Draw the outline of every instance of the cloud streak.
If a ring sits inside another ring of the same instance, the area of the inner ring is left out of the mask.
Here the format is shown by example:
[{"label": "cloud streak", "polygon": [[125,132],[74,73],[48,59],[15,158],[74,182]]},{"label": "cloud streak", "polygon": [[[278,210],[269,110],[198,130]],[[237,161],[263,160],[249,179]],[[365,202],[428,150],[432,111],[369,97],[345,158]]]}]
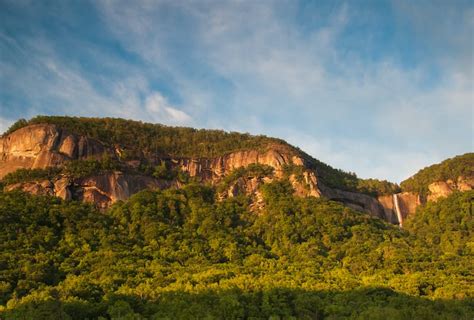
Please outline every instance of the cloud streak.
[{"label": "cloud streak", "polygon": [[[54,51],[52,43],[47,39],[40,39],[26,38],[20,43],[16,40],[3,35],[1,36],[21,52],[35,52],[35,56],[20,67],[12,65],[5,61],[0,63],[0,70],[4,79],[9,79],[6,88],[10,94],[24,97],[28,104],[22,111],[22,117],[29,117],[45,113],[49,114],[87,116],[107,116],[131,118],[141,120],[183,125],[192,123],[192,118],[167,102],[160,92],[151,89],[147,78],[141,75],[141,71],[130,65],[125,64],[113,63],[114,67],[119,64],[120,72],[127,76],[111,79],[96,75],[76,64],[65,60]],[[156,104],[159,98],[161,104]],[[6,111],[7,105],[1,111]]]}]

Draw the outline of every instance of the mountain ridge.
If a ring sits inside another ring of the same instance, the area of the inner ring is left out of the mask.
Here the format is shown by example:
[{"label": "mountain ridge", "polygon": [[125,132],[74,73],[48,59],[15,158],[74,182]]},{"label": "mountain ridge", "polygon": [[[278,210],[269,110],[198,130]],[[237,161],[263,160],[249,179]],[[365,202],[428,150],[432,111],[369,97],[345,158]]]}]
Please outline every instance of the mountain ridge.
[{"label": "mountain ridge", "polygon": [[[0,139],[0,177],[7,181],[7,190],[20,189],[33,193],[55,195],[67,200],[74,199],[91,202],[104,209],[117,201],[126,199],[138,191],[149,188],[154,189],[178,188],[190,180],[220,186],[220,198],[233,197],[242,193],[252,196],[256,209],[261,201],[260,186],[276,179],[288,179],[297,195],[302,196],[324,197],[341,202],[354,209],[368,212],[389,222],[401,224],[403,219],[414,212],[419,205],[427,201],[426,197],[412,190],[402,192],[396,184],[372,179],[358,179],[356,175],[343,172],[319,161],[297,148],[280,139],[214,130],[173,127],[112,118],[87,118],[38,116],[28,121],[19,119]],[[457,189],[470,190],[474,184],[473,177],[459,177],[456,183],[446,184],[436,182],[438,187],[432,187],[433,199],[448,195]],[[468,153],[462,157],[468,165],[474,163],[472,155]],[[63,168],[51,175],[50,168]],[[253,166],[254,173],[246,169]],[[225,179],[226,188],[221,189]]]}]

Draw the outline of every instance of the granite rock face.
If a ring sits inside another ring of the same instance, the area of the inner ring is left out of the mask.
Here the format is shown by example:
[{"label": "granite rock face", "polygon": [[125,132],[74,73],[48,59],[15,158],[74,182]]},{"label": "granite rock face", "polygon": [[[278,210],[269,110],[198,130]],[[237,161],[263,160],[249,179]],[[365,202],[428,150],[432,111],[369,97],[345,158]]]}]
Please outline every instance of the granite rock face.
[{"label": "granite rock face", "polygon": [[62,176],[58,177],[53,181],[47,180],[18,183],[6,186],[6,190],[10,190],[19,189],[37,195],[47,195],[56,196],[65,200],[78,200],[94,204],[103,209],[120,200],[126,200],[132,195],[144,189],[163,189],[175,187],[179,187],[178,183],[174,181],[169,181],[159,180],[148,176],[125,174],[121,172],[112,172],[106,174],[77,179],[72,179]]},{"label": "granite rock face", "polygon": [[465,191],[472,190],[474,186],[474,177],[464,177],[460,176],[456,181],[451,180],[443,181],[439,181],[432,183],[428,186],[429,192],[427,199],[429,201],[435,201],[439,199],[439,198],[443,198],[448,196],[452,193],[456,191]]},{"label": "granite rock face", "polygon": [[0,138],[0,178],[20,168],[26,168],[30,169],[39,168],[44,168],[54,166],[59,166],[70,160],[92,158],[99,158],[107,153],[113,155],[115,154],[109,150],[98,141],[82,136],[67,133],[53,125],[45,124],[37,124],[28,126],[15,131],[7,136]]},{"label": "granite rock face", "polygon": [[222,178],[237,168],[246,167],[252,164],[258,164],[267,165],[274,168],[277,174],[280,174],[283,166],[292,164],[297,165],[304,165],[304,160],[300,157],[287,149],[276,146],[266,151],[262,152],[255,150],[248,150],[238,151],[214,158],[187,158],[163,159],[170,162],[172,166],[179,167],[183,171],[189,173],[190,176],[199,178],[204,181],[216,181]]},{"label": "granite rock face", "polygon": [[349,207],[360,211],[364,211],[374,216],[384,219],[386,219],[385,212],[383,206],[374,198],[370,196],[364,194],[358,193],[335,189],[329,188],[321,185],[321,193],[329,199],[343,203]]},{"label": "granite rock face", "polygon": [[43,180],[41,181],[36,181],[21,183],[12,184],[5,187],[6,190],[9,191],[19,189],[23,191],[31,193],[37,195],[48,195],[52,196],[56,195],[54,191],[54,184],[50,183],[52,182],[48,180]]},{"label": "granite rock face", "polygon": [[144,189],[162,189],[174,187],[177,187],[176,183],[156,179],[148,176],[125,174],[121,172],[108,173],[108,174],[89,177],[75,180],[72,186],[74,194],[74,198],[85,202],[94,203],[101,208],[106,208],[112,204],[120,200],[126,200],[132,195]]},{"label": "granite rock face", "polygon": [[[101,142],[90,138],[69,133],[50,124],[37,124],[22,128],[0,139],[0,178],[11,172],[21,168],[33,169],[62,166],[66,161],[85,159],[99,159],[105,156],[115,159],[120,159],[121,150],[118,146],[110,147],[104,146]],[[67,200],[74,199],[94,203],[103,208],[119,200],[125,200],[133,194],[147,188],[156,189],[161,189],[179,186],[179,182],[159,180],[145,175],[133,175],[120,172],[116,172],[107,174],[72,180],[67,177],[58,177],[53,181],[37,181],[10,185],[6,189],[20,189],[36,194],[43,194],[54,195]],[[293,151],[278,145],[265,151],[245,150],[231,153],[215,158],[191,158],[151,157],[148,161],[157,163],[164,161],[174,168],[178,167],[192,177],[196,177],[201,181],[215,184],[235,169],[254,164],[268,165],[274,168],[277,177],[281,176],[283,166],[291,164],[296,165],[304,165],[304,160]],[[318,196],[317,181],[315,173],[304,173],[305,184],[294,181],[293,184],[300,195],[313,195]],[[248,194],[257,195],[257,189],[263,183],[271,180],[259,181],[253,180],[245,181],[241,180],[234,184],[227,196],[241,192]],[[125,164],[133,168],[139,166],[139,161],[131,161]]]}]

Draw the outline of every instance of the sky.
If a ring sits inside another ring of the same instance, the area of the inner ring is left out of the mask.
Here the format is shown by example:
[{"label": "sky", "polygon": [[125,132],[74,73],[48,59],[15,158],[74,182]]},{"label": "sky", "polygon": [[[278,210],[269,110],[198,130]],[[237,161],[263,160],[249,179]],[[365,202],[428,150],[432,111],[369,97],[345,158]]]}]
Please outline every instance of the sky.
[{"label": "sky", "polygon": [[452,0],[411,1],[357,0],[282,1],[220,0],[92,1],[0,0],[0,132],[5,131],[15,120],[40,115],[65,115],[99,117],[118,117],[177,126],[213,128],[279,137],[298,147],[319,160],[364,178],[377,178],[400,182],[426,166],[474,150],[474,5],[472,1]]}]

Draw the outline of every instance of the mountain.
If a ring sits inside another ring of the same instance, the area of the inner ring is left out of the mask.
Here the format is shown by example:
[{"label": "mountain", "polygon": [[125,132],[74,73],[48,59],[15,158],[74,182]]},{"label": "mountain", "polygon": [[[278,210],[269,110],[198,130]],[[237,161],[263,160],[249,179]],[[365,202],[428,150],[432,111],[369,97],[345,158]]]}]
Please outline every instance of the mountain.
[{"label": "mountain", "polygon": [[399,186],[385,181],[363,180],[322,163],[279,139],[243,134],[169,127],[124,120],[59,117],[38,117],[28,121],[19,121],[0,138],[0,319],[472,319],[474,315],[473,263],[474,195],[472,183],[473,154],[466,154],[424,169]]},{"label": "mountain", "polygon": [[404,191],[417,193],[426,200],[435,200],[441,197],[445,197],[450,194],[455,190],[463,191],[472,190],[474,175],[474,153],[467,153],[444,161],[439,164],[432,165],[421,170],[412,177],[402,182],[401,186]]},{"label": "mountain", "polygon": [[[74,199],[93,203],[103,209],[144,189],[179,188],[190,180],[214,185],[218,190],[221,199],[244,194],[253,196],[253,207],[258,208],[262,205],[260,187],[266,183],[276,180],[288,180],[298,196],[323,197],[341,202],[354,209],[364,211],[395,224],[399,224],[421,204],[441,196],[446,196],[454,190],[470,190],[474,184],[474,164],[473,153],[452,159],[450,163],[462,163],[459,167],[471,169],[453,171],[449,174],[435,174],[429,186],[420,187],[419,177],[431,176],[427,169],[402,183],[403,192],[393,183],[371,179],[363,180],[354,175],[330,167],[280,139],[214,130],[199,130],[191,128],[171,127],[120,119],[103,118],[50,117],[38,116],[28,121],[19,119],[0,139],[0,177],[6,185],[7,190],[20,189],[36,194],[55,195],[68,200]],[[445,171],[449,171],[451,167],[445,164]]]}]

